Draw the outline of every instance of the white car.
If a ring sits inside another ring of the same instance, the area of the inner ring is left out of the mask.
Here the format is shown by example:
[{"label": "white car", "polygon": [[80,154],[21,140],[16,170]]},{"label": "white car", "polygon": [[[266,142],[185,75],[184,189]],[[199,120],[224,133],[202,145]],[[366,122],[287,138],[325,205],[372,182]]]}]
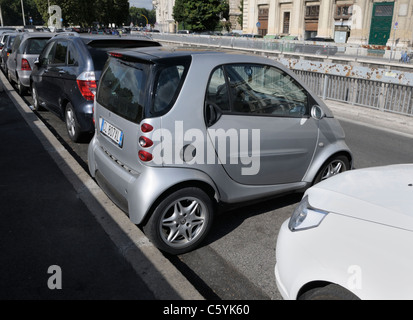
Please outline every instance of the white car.
[{"label": "white car", "polygon": [[301,202],[287,221],[282,225],[277,241],[275,274],[278,288],[284,299],[409,299],[413,298],[413,166],[407,164],[354,170],[343,173],[315,185],[306,191]]}]

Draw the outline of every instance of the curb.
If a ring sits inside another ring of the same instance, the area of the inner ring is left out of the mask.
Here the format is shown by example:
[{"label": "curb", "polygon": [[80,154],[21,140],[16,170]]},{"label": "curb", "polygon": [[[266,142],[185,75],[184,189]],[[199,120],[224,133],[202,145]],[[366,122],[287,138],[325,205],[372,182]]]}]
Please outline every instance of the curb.
[{"label": "curb", "polygon": [[204,298],[195,288],[175,267],[148,239],[138,227],[130,221],[128,217],[118,208],[112,202],[83,168],[77,162],[16,92],[0,71],[0,91],[5,90],[12,101],[24,119],[63,173],[75,189],[78,196],[84,203],[117,247],[122,255],[131,265],[137,274],[144,282],[158,300],[204,300]]}]

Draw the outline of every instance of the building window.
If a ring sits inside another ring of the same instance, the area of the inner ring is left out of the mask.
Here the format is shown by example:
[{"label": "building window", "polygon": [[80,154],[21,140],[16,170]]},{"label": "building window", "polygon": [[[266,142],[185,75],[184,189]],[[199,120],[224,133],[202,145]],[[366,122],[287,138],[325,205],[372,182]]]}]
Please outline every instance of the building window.
[{"label": "building window", "polygon": [[269,8],[266,6],[259,6],[258,9],[258,21],[260,24],[260,26],[258,28],[258,34],[264,36],[267,34],[268,28],[268,24]]},{"label": "building window", "polygon": [[312,19],[320,17],[319,16],[319,10],[320,6],[318,5],[316,6],[306,6],[306,13],[305,18],[308,18]]},{"label": "building window", "polygon": [[375,11],[374,16],[379,17],[379,16],[384,17],[391,17],[393,14],[393,4],[391,5],[379,5],[375,7]]},{"label": "building window", "polygon": [[290,12],[284,12],[283,25],[283,34],[289,34],[290,18]]},{"label": "building window", "polygon": [[342,6],[337,6],[336,9],[335,19],[337,20],[341,19],[346,20],[350,18],[352,14],[352,5],[340,5]]}]

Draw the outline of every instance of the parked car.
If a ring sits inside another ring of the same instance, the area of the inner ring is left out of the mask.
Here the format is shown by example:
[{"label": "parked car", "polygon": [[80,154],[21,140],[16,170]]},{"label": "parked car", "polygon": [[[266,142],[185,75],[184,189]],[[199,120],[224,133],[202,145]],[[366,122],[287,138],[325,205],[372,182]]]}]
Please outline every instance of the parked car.
[{"label": "parked car", "polygon": [[10,82],[17,83],[18,92],[22,95],[30,88],[30,78],[34,65],[35,60],[36,60],[49,39],[53,37],[53,33],[35,32],[25,32],[17,35],[14,40],[12,48],[6,64],[7,68],[7,75]]},{"label": "parked car", "polygon": [[2,39],[3,42],[0,45],[2,49],[0,53],[0,65],[6,75],[8,74],[7,63],[8,58],[11,52],[11,49],[15,38],[17,34],[18,33],[4,33]]},{"label": "parked car", "polygon": [[277,241],[275,274],[279,290],[285,299],[363,299],[367,300],[380,299],[413,299],[413,275],[411,271],[413,264],[413,252],[410,247],[413,242],[413,165],[408,164],[355,170],[341,174],[336,177],[320,183],[307,190],[301,202],[297,207],[289,220],[282,225]]},{"label": "parked car", "polygon": [[301,53],[305,53],[319,55],[334,55],[337,53],[338,49],[333,39],[330,38],[315,37],[307,39],[305,43],[296,43],[294,47],[294,52]]},{"label": "parked car", "polygon": [[178,29],[177,34],[193,34],[193,31],[187,30],[179,30]]},{"label": "parked car", "polygon": [[241,37],[246,38],[263,38],[263,36],[258,34],[242,34]]},{"label": "parked car", "polygon": [[45,108],[55,113],[65,121],[69,137],[76,142],[80,141],[82,137],[94,131],[92,112],[94,96],[101,72],[108,57],[107,51],[116,48],[125,48],[151,46],[161,46],[158,42],[153,41],[146,37],[122,38],[117,38],[110,36],[80,36],[75,33],[60,34],[49,41],[39,58],[33,71],[30,83],[34,109]]},{"label": "parked car", "polygon": [[99,84],[94,110],[96,129],[88,150],[88,161],[90,173],[114,202],[128,214],[132,222],[142,226],[147,235],[158,248],[172,254],[187,252],[197,247],[210,229],[218,204],[243,202],[305,189],[316,182],[351,168],[352,155],[344,140],[344,132],[331,112],[319,98],[308,91],[307,87],[291,72],[278,63],[266,58],[241,54],[173,49],[144,48],[135,50],[112,52]]}]

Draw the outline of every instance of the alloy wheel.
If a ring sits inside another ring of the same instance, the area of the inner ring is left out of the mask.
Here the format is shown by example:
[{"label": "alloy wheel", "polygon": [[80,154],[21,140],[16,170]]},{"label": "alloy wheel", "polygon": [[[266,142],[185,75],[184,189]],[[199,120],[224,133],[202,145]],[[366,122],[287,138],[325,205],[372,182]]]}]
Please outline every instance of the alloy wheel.
[{"label": "alloy wheel", "polygon": [[321,176],[321,181],[324,180],[325,180],[342,172],[346,171],[346,165],[342,160],[338,159],[336,159],[329,163],[324,170]]},{"label": "alloy wheel", "polygon": [[201,233],[205,225],[206,214],[207,208],[203,202],[196,198],[188,197],[184,198],[180,198],[169,206],[165,211],[161,219],[160,232],[163,241],[169,245],[169,246],[178,248],[186,245],[196,240]]}]

